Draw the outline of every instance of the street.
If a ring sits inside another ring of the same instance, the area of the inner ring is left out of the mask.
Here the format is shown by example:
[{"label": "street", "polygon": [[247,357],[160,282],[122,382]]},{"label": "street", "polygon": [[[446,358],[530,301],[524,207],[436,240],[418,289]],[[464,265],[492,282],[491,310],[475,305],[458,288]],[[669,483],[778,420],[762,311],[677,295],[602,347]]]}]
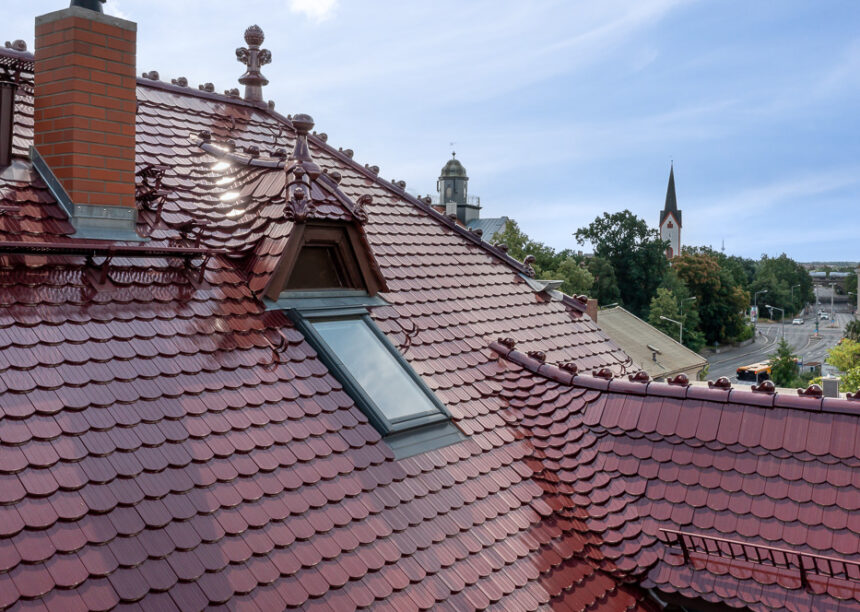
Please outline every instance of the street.
[{"label": "street", "polygon": [[[850,304],[842,302],[834,303],[834,322],[829,320],[819,320],[819,337],[814,337],[815,333],[816,314],[819,308],[829,313],[830,309],[830,292],[826,287],[819,290],[821,305],[812,305],[811,314],[804,315],[804,325],[793,325],[787,317],[784,328],[786,339],[803,364],[815,361],[823,363],[826,358],[828,349],[835,345],[842,336],[845,326],[853,317]],[[767,319],[759,320],[758,333],[755,343],[744,347],[734,348],[710,356],[708,360],[710,368],[707,377],[710,381],[726,375],[734,384],[753,384],[748,381],[737,381],[736,372],[738,367],[768,360],[775,351],[783,329],[781,323],[770,323]]]}]

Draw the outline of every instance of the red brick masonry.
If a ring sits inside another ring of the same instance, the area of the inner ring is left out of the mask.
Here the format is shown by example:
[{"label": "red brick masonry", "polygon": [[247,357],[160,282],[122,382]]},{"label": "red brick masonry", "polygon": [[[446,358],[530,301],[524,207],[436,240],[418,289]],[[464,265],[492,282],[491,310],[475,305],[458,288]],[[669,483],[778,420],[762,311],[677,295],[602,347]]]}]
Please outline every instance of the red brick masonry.
[{"label": "red brick masonry", "polygon": [[100,16],[85,19],[71,9],[43,16],[36,25],[35,124],[35,145],[76,204],[135,207],[135,173],[136,67],[136,27],[133,23]]}]

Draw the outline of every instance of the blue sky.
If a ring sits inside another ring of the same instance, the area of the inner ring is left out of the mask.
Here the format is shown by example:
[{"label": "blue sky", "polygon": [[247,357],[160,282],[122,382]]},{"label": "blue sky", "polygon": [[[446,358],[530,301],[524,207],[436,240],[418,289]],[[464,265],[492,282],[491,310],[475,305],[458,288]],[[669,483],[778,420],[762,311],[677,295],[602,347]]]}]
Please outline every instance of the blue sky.
[{"label": "blue sky", "polygon": [[[193,85],[211,80],[220,91],[235,86],[242,71],[234,54],[246,26],[257,22],[265,31],[274,62],[263,70],[271,82],[265,93],[283,113],[309,112],[334,146],[355,149],[357,162],[380,165],[383,178],[406,180],[410,190],[421,195],[435,191],[435,180],[453,146],[470,174],[470,194],[482,196],[483,216],[507,215],[518,220],[530,236],[558,248],[580,248],[571,234],[601,213],[629,209],[656,225],[665,195],[670,159],[674,159],[679,206],[684,211],[683,243],[725,246],[727,252],[751,257],[784,252],[799,260],[860,260],[860,3],[850,0],[818,2],[782,0],[695,2],[680,0],[522,1],[243,0],[109,0],[105,11],[139,22],[138,72],[157,69],[165,80],[185,75]],[[26,38],[32,50],[33,17],[68,5],[66,0],[31,0],[6,21],[4,39]]]}]

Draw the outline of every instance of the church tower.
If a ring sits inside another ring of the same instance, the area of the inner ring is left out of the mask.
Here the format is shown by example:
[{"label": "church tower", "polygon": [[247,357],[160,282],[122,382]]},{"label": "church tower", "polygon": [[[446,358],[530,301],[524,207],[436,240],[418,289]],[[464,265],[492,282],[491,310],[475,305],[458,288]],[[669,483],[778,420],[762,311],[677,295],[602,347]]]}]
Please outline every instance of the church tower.
[{"label": "church tower", "polygon": [[455,215],[463,224],[467,225],[472,221],[479,218],[480,207],[476,198],[469,199],[467,191],[468,176],[464,167],[453,152],[452,157],[444,166],[437,182],[437,188],[439,195],[439,204],[445,207],[445,213],[449,215]]},{"label": "church tower", "polygon": [[671,166],[664,209],[660,212],[660,236],[662,240],[670,242],[665,255],[670,259],[680,254],[681,250],[681,237],[682,217],[681,212],[677,207],[677,202],[674,177],[673,165]]}]

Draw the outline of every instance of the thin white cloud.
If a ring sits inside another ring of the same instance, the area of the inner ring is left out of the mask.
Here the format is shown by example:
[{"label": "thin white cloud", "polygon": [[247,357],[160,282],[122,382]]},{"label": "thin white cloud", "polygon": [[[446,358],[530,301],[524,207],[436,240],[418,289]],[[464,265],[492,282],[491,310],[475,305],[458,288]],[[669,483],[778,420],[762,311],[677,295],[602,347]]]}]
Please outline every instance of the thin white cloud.
[{"label": "thin white cloud", "polygon": [[113,0],[104,4],[104,12],[109,15],[120,18],[121,19],[130,20],[130,17],[123,11],[121,7],[121,3],[117,0]]},{"label": "thin white cloud", "polygon": [[315,22],[321,22],[331,18],[334,14],[338,4],[337,0],[290,0],[289,7],[292,12],[300,14]]},{"label": "thin white cloud", "polygon": [[788,177],[783,180],[742,190],[735,193],[722,194],[700,208],[702,214],[717,217],[726,217],[751,211],[764,212],[793,201],[815,198],[857,185],[860,181],[860,168],[855,166],[831,170],[827,170],[798,177]]}]

